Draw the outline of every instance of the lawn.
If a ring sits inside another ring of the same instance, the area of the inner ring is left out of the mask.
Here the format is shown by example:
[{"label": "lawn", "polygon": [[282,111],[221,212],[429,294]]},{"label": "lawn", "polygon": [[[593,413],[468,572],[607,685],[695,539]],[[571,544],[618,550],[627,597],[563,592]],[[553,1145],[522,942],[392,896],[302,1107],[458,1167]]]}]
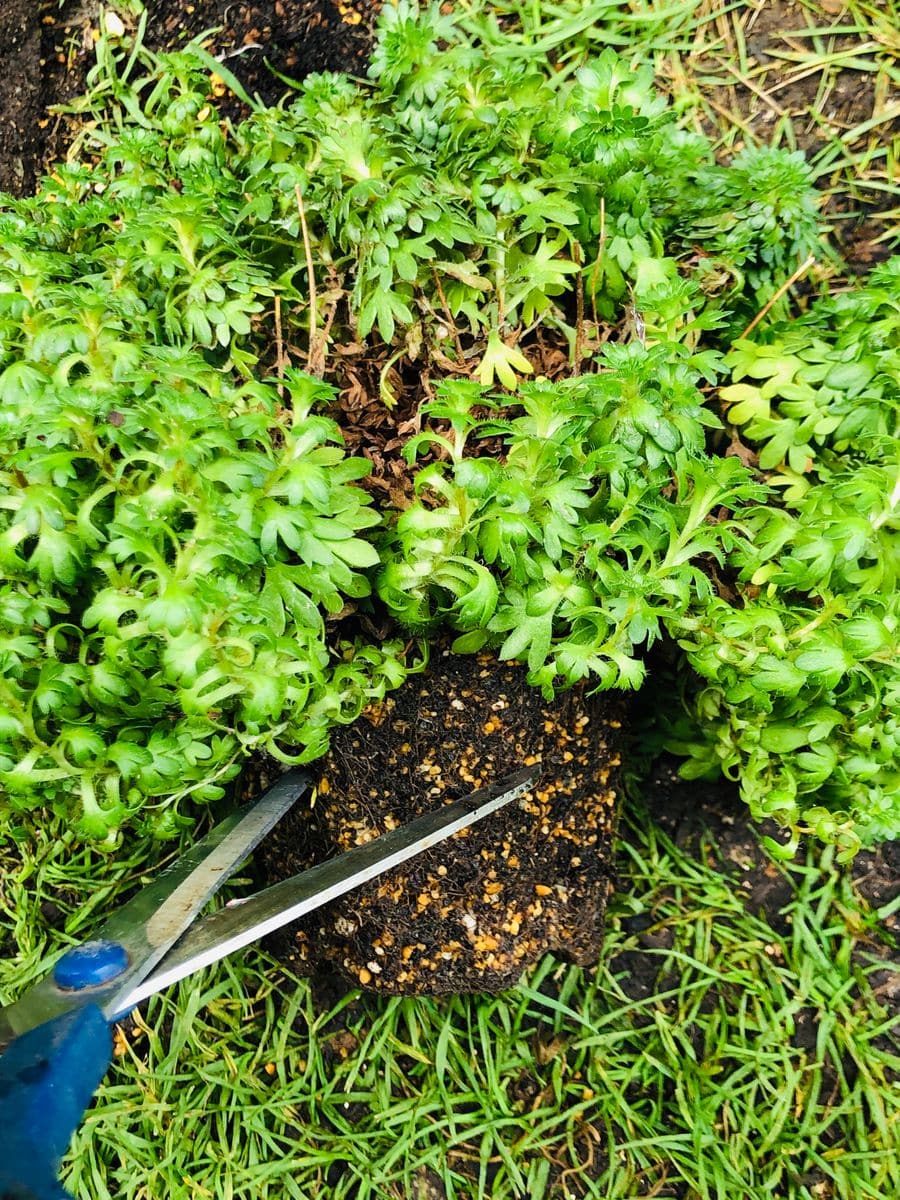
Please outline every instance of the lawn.
[{"label": "lawn", "polygon": [[[886,794],[880,842],[851,856],[836,810],[772,808],[797,834],[791,859],[772,821],[751,821],[733,783],[675,777],[676,759],[648,762],[646,718],[635,722],[626,756],[623,811],[602,961],[583,969],[546,954],[512,989],[496,996],[384,996],[356,988],[338,973],[301,979],[272,947],[252,949],[152,999],[115,1030],[116,1058],[64,1164],[63,1182],[78,1200],[219,1200],[319,1196],[350,1200],[517,1198],[887,1200],[900,1192],[900,865]],[[462,0],[452,8],[463,27],[496,55],[554,62],[561,81],[608,46],[649,67],[684,129],[707,136],[720,160],[760,143],[803,152],[824,198],[828,243],[784,267],[782,283],[738,312],[735,339],[807,309],[815,292],[843,296],[900,246],[900,14],[895,1],[774,3]],[[161,783],[118,845],[106,829],[21,805],[0,806],[0,1003],[13,999],[45,971],[48,957],[87,935],[112,905],[191,838]],[[206,41],[210,54],[226,46],[213,87],[238,120],[241,98],[280,91],[264,60],[287,76],[306,66],[303,44],[278,36],[279,5],[185,7],[160,4],[146,35],[178,41],[168,18],[192,35],[221,19],[226,28]],[[351,452],[371,437],[379,487],[409,488],[390,443],[411,388],[398,353],[359,357],[359,408],[343,411]],[[69,6],[44,12],[57,98],[69,99],[112,27]],[[130,116],[128,89],[112,95],[94,75],[94,93],[44,126],[52,141],[33,150],[36,159],[59,152],[59,138],[87,147]],[[322,3],[296,7],[325,14],[305,32],[330,31],[345,60],[365,61],[373,16],[371,5]],[[336,620],[361,594],[344,565],[315,596]],[[367,524],[335,460],[323,458],[351,541]],[[505,384],[532,369],[484,328],[486,346],[497,357],[485,384]],[[803,494],[807,443],[770,460],[781,487]],[[402,620],[436,602],[403,583],[382,592]],[[367,699],[380,700],[403,653],[388,642]],[[371,321],[390,350],[395,322],[403,325],[402,298],[388,315],[374,300]],[[890,764],[875,751],[856,773],[887,793]],[[282,397],[291,380],[277,307],[277,353],[271,363]],[[888,556],[866,569],[860,593],[889,587]],[[311,277],[313,252],[299,188],[294,218]],[[621,326],[643,342],[642,316],[633,293]],[[579,292],[577,329],[568,346],[577,363],[583,350],[584,296]],[[314,375],[321,342],[312,316],[305,364]],[[552,375],[566,341],[558,330],[542,361]],[[713,751],[683,738],[692,767]],[[201,761],[183,790],[210,787]],[[879,643],[870,657],[887,680],[890,659]],[[446,459],[437,458],[430,479],[446,486]],[[549,297],[569,284],[554,275],[547,259]],[[138,4],[120,10],[129,29],[140,19]],[[759,786],[750,803],[761,817],[766,788]],[[528,663],[538,683],[544,662],[537,653]],[[240,311],[229,315],[236,338],[244,330]],[[885,402],[896,404],[897,362]],[[89,754],[72,743],[72,760],[82,766]],[[255,884],[252,864],[234,891]],[[272,441],[273,455],[284,445],[286,425]],[[823,767],[800,754],[809,775]],[[447,305],[438,280],[432,300]],[[322,734],[311,720],[302,737]],[[489,422],[477,437],[498,436]]]},{"label": "lawn", "polygon": [[[255,951],[156,1000],[118,1036],[116,1063],[73,1147],[66,1181],[79,1197],[142,1197],[649,1197],[889,1197],[898,1187],[897,896],[879,908],[866,901],[828,854],[813,854],[790,869],[768,865],[749,834],[732,841],[726,859],[709,832],[694,833],[681,847],[636,802],[630,808],[603,965],[595,973],[561,965],[548,958],[513,991],[497,998],[379,998],[286,976],[274,961]],[[747,890],[747,879],[768,884],[765,900]]]},{"label": "lawn", "polygon": [[[812,849],[791,868],[771,863],[734,804],[708,790],[698,813],[694,787],[675,789],[664,774],[644,801],[630,798],[602,966],[586,971],[546,959],[511,992],[494,998],[378,998],[337,982],[295,978],[263,951],[252,950],[153,999],[116,1032],[116,1061],[72,1147],[63,1178],[77,1197],[422,1197],[747,1197],[889,1197],[897,1190],[900,1083],[898,946],[900,899],[896,853],[862,854],[852,869],[835,866],[831,851]],[[24,983],[44,952],[69,939],[48,931],[48,922],[81,936],[116,895],[103,864],[67,862],[51,842],[21,870],[10,860],[3,877],[3,923],[17,938],[20,956],[4,963],[3,993]]]}]

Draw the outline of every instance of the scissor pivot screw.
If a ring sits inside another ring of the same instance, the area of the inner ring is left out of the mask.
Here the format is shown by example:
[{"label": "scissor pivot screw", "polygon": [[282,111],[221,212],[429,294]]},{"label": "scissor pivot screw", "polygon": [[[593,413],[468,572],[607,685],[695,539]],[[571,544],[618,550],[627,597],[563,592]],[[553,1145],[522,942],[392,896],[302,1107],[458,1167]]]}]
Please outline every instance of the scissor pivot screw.
[{"label": "scissor pivot screw", "polygon": [[108,940],[93,940],[72,949],[59,960],[54,969],[54,980],[59,988],[71,991],[80,990],[109,982],[123,973],[128,965],[128,954],[124,947],[117,942]]}]

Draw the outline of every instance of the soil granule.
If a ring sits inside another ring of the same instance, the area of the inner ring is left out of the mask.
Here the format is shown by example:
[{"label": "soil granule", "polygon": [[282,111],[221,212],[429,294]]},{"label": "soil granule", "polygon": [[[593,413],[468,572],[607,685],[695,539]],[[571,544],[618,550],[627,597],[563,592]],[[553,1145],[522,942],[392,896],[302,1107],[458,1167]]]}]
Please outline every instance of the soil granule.
[{"label": "soil granule", "polygon": [[543,774],[537,787],[521,799],[370,884],[320,910],[272,940],[277,954],[301,972],[336,969],[355,983],[386,993],[429,994],[500,991],[514,985],[524,969],[548,951],[583,966],[596,964],[601,951],[604,916],[612,878],[612,849],[618,806],[622,704],[618,696],[588,696],[578,687],[549,702],[527,683],[524,667],[483,655],[474,660],[438,650],[432,666],[346,728],[334,732],[330,754],[321,762],[316,803],[287,817],[265,843],[262,856],[266,880],[275,881],[398,826],[441,803],[458,798],[528,765],[539,764]]}]

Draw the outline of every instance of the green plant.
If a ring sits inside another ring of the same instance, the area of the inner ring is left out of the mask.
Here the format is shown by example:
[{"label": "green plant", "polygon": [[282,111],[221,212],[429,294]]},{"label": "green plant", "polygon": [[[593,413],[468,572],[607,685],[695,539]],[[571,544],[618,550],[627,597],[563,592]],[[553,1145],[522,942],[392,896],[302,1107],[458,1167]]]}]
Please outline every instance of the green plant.
[{"label": "green plant", "polygon": [[900,526],[900,458],[898,454],[900,261],[895,259],[874,270],[867,286],[821,301],[799,322],[773,328],[756,342],[740,341],[726,360],[736,381],[719,392],[734,431],[758,450],[759,465],[783,498],[747,512],[742,522],[744,535],[726,559],[748,601],[743,615],[719,600],[680,643],[705,686],[687,689],[691,725],[673,733],[670,746],[692,757],[687,770],[695,774],[723,769],[739,778],[755,812],[795,825],[799,809],[807,809],[801,826],[853,848],[857,837],[872,841],[900,833],[900,672],[897,667],[900,632],[897,537]]},{"label": "green plant", "polygon": [[[476,650],[489,641],[499,646],[500,657],[527,659],[531,680],[547,692],[589,676],[602,686],[638,687],[646,671],[638,648],[654,643],[666,623],[674,621],[714,587],[700,564],[720,559],[734,532],[718,516],[761,491],[737,459],[713,458],[704,452],[704,427],[717,423],[704,406],[684,349],[673,343],[647,348],[636,344],[607,348],[599,373],[554,384],[539,381],[521,386],[512,411],[468,380],[447,382],[424,412],[451,424],[449,436],[429,430],[408,442],[407,456],[436,447],[447,456],[417,472],[418,501],[397,518],[395,544],[381,554],[387,562],[379,578],[379,594],[401,621],[421,631],[446,622],[465,632],[455,643],[459,650]],[[504,459],[478,455],[478,440],[500,436],[504,438]]]},{"label": "green plant", "polygon": [[124,819],[138,810],[157,836],[178,827],[176,800],[185,795],[200,803],[217,798],[249,749],[262,746],[277,757],[308,761],[324,751],[330,725],[355,718],[366,699],[397,683],[404,673],[397,645],[328,649],[322,615],[369,590],[361,569],[374,565],[377,553],[360,533],[379,521],[366,495],[353,484],[369,467],[363,460],[344,457],[335,423],[310,411],[328,388],[305,377],[287,372],[279,404],[272,388],[249,383],[235,386],[197,354],[123,344],[121,353],[83,337],[70,308],[71,338],[61,362],[59,341],[45,358],[35,335],[25,356],[2,373],[0,561],[5,581],[0,589],[0,780],[13,807],[45,803],[67,812],[77,797],[78,831],[91,838],[113,838]]},{"label": "green plant", "polygon": [[[717,271],[732,280],[726,305],[740,306],[746,274],[752,304],[772,292],[793,255],[816,240],[815,192],[796,159],[777,150],[745,153],[731,166],[717,165],[708,139],[679,130],[647,66],[628,64],[610,50],[558,74],[524,52],[498,56],[438,7],[404,3],[384,8],[367,86],[333,73],[309,77],[288,106],[258,110],[235,130],[223,123],[209,91],[217,63],[197,47],[162,56],[103,37],[89,95],[75,108],[90,115],[82,149],[101,155],[101,171],[77,179],[81,189],[97,182],[118,201],[116,244],[137,287],[158,286],[167,336],[242,345],[261,302],[278,295],[288,338],[317,367],[342,340],[384,341],[391,364],[403,358],[434,374],[462,373],[511,388],[534,368],[525,350],[536,327],[566,341],[570,361],[583,356],[586,326],[619,319],[630,305],[692,280],[705,329],[716,323],[723,300],[709,280]],[[703,195],[705,221],[685,218],[697,195]],[[79,190],[71,173],[61,172],[70,205]],[[396,401],[385,366],[381,375],[384,401]]]},{"label": "green plant", "polygon": [[724,270],[735,279],[733,304],[741,313],[741,293],[747,290],[751,313],[771,298],[778,285],[811,256],[821,256],[824,251],[818,214],[821,201],[813,187],[813,173],[802,152],[788,152],[776,147],[748,147],[736,155],[726,168],[704,166],[677,195],[672,217],[682,225],[685,240],[695,239],[710,260],[705,265],[705,272],[713,277]]},{"label": "green plant", "polygon": [[[5,573],[1,778],[16,809],[49,802],[101,840],[137,813],[163,833],[191,817],[174,799],[212,800],[252,747],[307,760],[324,749],[328,727],[402,679],[410,664],[398,643],[379,648],[325,618],[377,600],[418,636],[449,623],[462,651],[493,644],[504,657],[521,657],[546,693],[584,678],[601,687],[639,687],[652,643],[674,639],[695,672],[683,674],[686,721],[668,732],[696,772],[720,767],[739,775],[751,809],[852,846],[896,827],[891,759],[894,489],[888,458],[896,399],[896,268],[884,267],[867,290],[813,307],[804,322],[729,346],[726,332],[774,296],[819,236],[815,197],[803,161],[778,149],[747,150],[723,166],[706,138],[681,130],[647,70],[606,51],[554,70],[520,40],[498,55],[467,20],[404,3],[386,8],[367,85],[336,74],[310,77],[289,105],[255,111],[236,129],[217,111],[218,65],[201,46],[156,56],[106,23],[77,145],[33,200],[5,201],[0,212],[0,445],[5,491],[0,501],[0,561]],[[330,409],[340,371],[336,346],[360,354],[392,404],[405,375],[420,374],[431,425],[405,448],[418,499],[405,513],[382,512],[355,484],[368,465],[344,457]],[[570,379],[518,381],[542,369],[549,346],[568,363]],[[721,425],[704,394],[729,369]],[[728,437],[755,471],[720,453]],[[856,488],[869,511],[846,512]]]},{"label": "green plant", "polygon": [[[602,964],[588,973],[548,959],[506,997],[388,1000],[353,992],[323,1007],[319,989],[254,950],[156,999],[134,1023],[118,1028],[116,1063],[66,1162],[70,1188],[97,1198],[234,1194],[234,1198],[413,1196],[443,1191],[458,1198],[683,1195],[691,1200],[754,1200],[773,1191],[787,1200],[878,1200],[898,1193],[896,1015],[891,1009],[897,899],[863,900],[828,846],[801,845],[794,862],[777,869],[754,852],[752,835],[685,843],[660,832],[667,802],[654,793],[650,811],[627,805]],[[607,341],[681,342],[705,382],[698,399],[725,421],[702,439],[709,451],[731,447],[770,488],[765,507],[745,502],[713,531],[729,561],[694,560],[722,602],[681,638],[697,650],[661,638],[673,675],[665,675],[656,652],[643,696],[658,718],[640,742],[658,745],[660,711],[693,772],[761,770],[754,793],[809,751],[789,743],[795,728],[838,754],[837,783],[854,749],[881,759],[872,788],[857,774],[854,815],[867,839],[877,834],[864,820],[890,765],[889,661],[868,661],[884,703],[868,706],[858,627],[852,638],[854,667],[831,689],[808,677],[797,696],[764,695],[773,663],[786,679],[827,605],[821,577],[804,593],[810,562],[845,603],[858,604],[848,570],[876,589],[876,558],[841,555],[853,529],[796,563],[795,539],[817,543],[821,521],[878,525],[882,569],[893,563],[889,473],[870,474],[874,443],[896,437],[896,262],[868,280],[817,306],[790,305],[791,324],[764,325],[720,368],[731,334],[745,329],[756,303],[723,258],[715,271],[703,244],[682,246],[683,230],[664,244],[679,274],[634,295],[633,277],[598,328]],[[236,133],[221,121],[209,64],[192,47],[179,66],[103,36],[81,143],[33,204],[2,203],[4,267],[17,260],[0,285],[0,354],[4,367],[30,361],[19,340],[47,288],[71,283],[74,309],[90,291],[102,294],[103,362],[194,337],[177,289],[155,269],[138,237],[124,255],[115,230],[182,186],[197,212],[232,241],[211,263],[241,262],[265,274],[249,330],[199,348],[212,386],[219,371],[230,394],[251,378],[279,413],[273,306],[283,300],[283,358],[307,362],[311,311],[316,311],[314,368],[335,380],[351,337],[352,252],[339,282],[310,219],[316,304],[310,304],[298,212],[291,235],[259,221],[259,241],[247,250],[244,206],[258,202],[232,177]],[[811,0],[788,13],[789,40],[763,56],[758,3],[631,5],[608,0],[459,0],[443,31],[495,59],[518,59],[562,82],[595,51],[615,45],[630,63],[653,60],[682,120],[696,125],[695,103],[724,147],[769,131],[785,145],[818,129],[828,140],[813,164],[849,226],[860,203],[897,204],[888,94],[896,74],[897,0],[851,0],[837,15]],[[132,836],[135,824],[155,825],[172,793],[150,797],[111,856],[75,833],[76,793],[54,815],[0,797],[0,991],[6,1001],[44,972],[48,956],[91,934],[100,914],[172,849]],[[433,316],[414,285],[411,326],[398,319],[390,349],[373,333],[353,350],[376,376],[394,353],[406,387],[385,371],[385,395],[410,403],[409,380],[481,373],[490,336],[441,338],[441,298],[426,270],[417,277],[439,302]],[[691,171],[708,159],[708,145],[668,123],[659,150],[678,159],[660,171],[663,228],[692,195]],[[849,129],[828,119],[849,72],[874,83],[872,116]],[[477,420],[511,422],[525,413],[490,384],[508,382],[489,362]],[[589,296],[595,259],[581,264],[585,298],[580,365],[590,371],[597,340]],[[506,325],[498,340],[541,371],[533,333]],[[577,332],[579,274],[550,303]],[[189,120],[163,131],[168,94],[180,99],[187,81]],[[469,434],[464,459],[496,454],[481,425]],[[444,588],[429,591],[425,621],[457,607]],[[736,72],[753,88],[732,120]],[[829,610],[827,637],[845,638],[848,619]],[[42,644],[53,617],[23,627]],[[880,815],[882,833],[897,836],[900,818]],[[171,286],[171,334],[167,333],[161,299]],[[430,433],[454,435],[435,409]],[[181,825],[195,812],[187,801],[177,805]],[[445,504],[422,487],[426,508]],[[456,463],[442,469],[456,489]],[[528,370],[511,360],[513,381]]]},{"label": "green plant", "polygon": [[753,340],[739,340],[725,361],[735,382],[719,390],[727,418],[758,450],[759,464],[784,491],[787,502],[797,501],[815,484],[829,481],[848,468],[871,462],[891,462],[898,429],[900,342],[900,259],[895,258],[874,269],[866,284],[821,300],[798,320],[773,326]]},{"label": "green plant", "polygon": [[[455,648],[470,651],[492,643],[503,657],[527,660],[531,680],[548,692],[587,677],[602,687],[638,687],[645,678],[645,649],[664,633],[677,641],[695,674],[680,675],[690,720],[679,724],[673,708],[660,713],[671,748],[691,758],[684,772],[695,776],[722,768],[737,779],[754,816],[774,818],[797,834],[803,829],[839,843],[844,852],[900,829],[898,794],[896,535],[897,473],[889,464],[844,467],[832,482],[811,488],[792,508],[782,507],[777,490],[762,488],[736,458],[709,457],[704,451],[704,427],[713,423],[680,346],[609,347],[597,376],[524,385],[515,399],[519,415],[481,414],[494,400],[474,383],[449,382],[425,411],[450,425],[447,435],[429,430],[409,442],[407,453],[436,448],[444,456],[416,476],[420,499],[397,519],[394,543],[384,552],[378,592],[401,621],[420,633],[447,622],[461,632]],[[504,458],[477,456],[480,438],[504,437]]]}]

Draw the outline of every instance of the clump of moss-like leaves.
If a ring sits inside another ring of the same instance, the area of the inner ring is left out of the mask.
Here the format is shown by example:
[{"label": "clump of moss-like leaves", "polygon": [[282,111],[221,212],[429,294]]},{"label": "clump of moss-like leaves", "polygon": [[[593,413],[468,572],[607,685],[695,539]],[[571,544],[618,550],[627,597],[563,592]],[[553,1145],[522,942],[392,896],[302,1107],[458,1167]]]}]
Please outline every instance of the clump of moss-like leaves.
[{"label": "clump of moss-like leaves", "polygon": [[[530,679],[548,693],[582,679],[597,687],[640,687],[654,641],[677,649],[683,695],[661,714],[665,736],[695,774],[723,770],[738,779],[752,812],[839,843],[843,851],[900,830],[896,768],[897,267],[881,267],[866,287],[816,305],[788,326],[782,283],[822,245],[811,173],[798,155],[751,147],[723,165],[703,138],[681,130],[649,74],[608,52],[572,71],[553,73],[524,55],[491,53],[452,16],[402,3],[385,8],[368,84],[334,74],[308,78],[293,98],[233,126],[217,109],[226,71],[199,46],[157,57],[106,32],[81,110],[90,117],[74,150],[32,198],[0,205],[0,774],[7,817],[46,804],[77,823],[79,835],[112,842],[129,819],[165,835],[192,817],[183,799],[212,801],[254,748],[305,762],[323,753],[329,731],[419,667],[431,631],[454,627],[460,652],[488,646],[527,663]],[[381,505],[361,486],[370,464],[345,452],[332,406],[341,363],[354,354],[371,366],[388,407],[413,377],[423,381],[422,430],[405,445],[417,497],[403,512]],[[376,615],[386,607],[409,638],[378,643],[348,612]],[[548,340],[569,368],[539,378]],[[750,341],[736,336],[770,302],[770,321]]]}]

